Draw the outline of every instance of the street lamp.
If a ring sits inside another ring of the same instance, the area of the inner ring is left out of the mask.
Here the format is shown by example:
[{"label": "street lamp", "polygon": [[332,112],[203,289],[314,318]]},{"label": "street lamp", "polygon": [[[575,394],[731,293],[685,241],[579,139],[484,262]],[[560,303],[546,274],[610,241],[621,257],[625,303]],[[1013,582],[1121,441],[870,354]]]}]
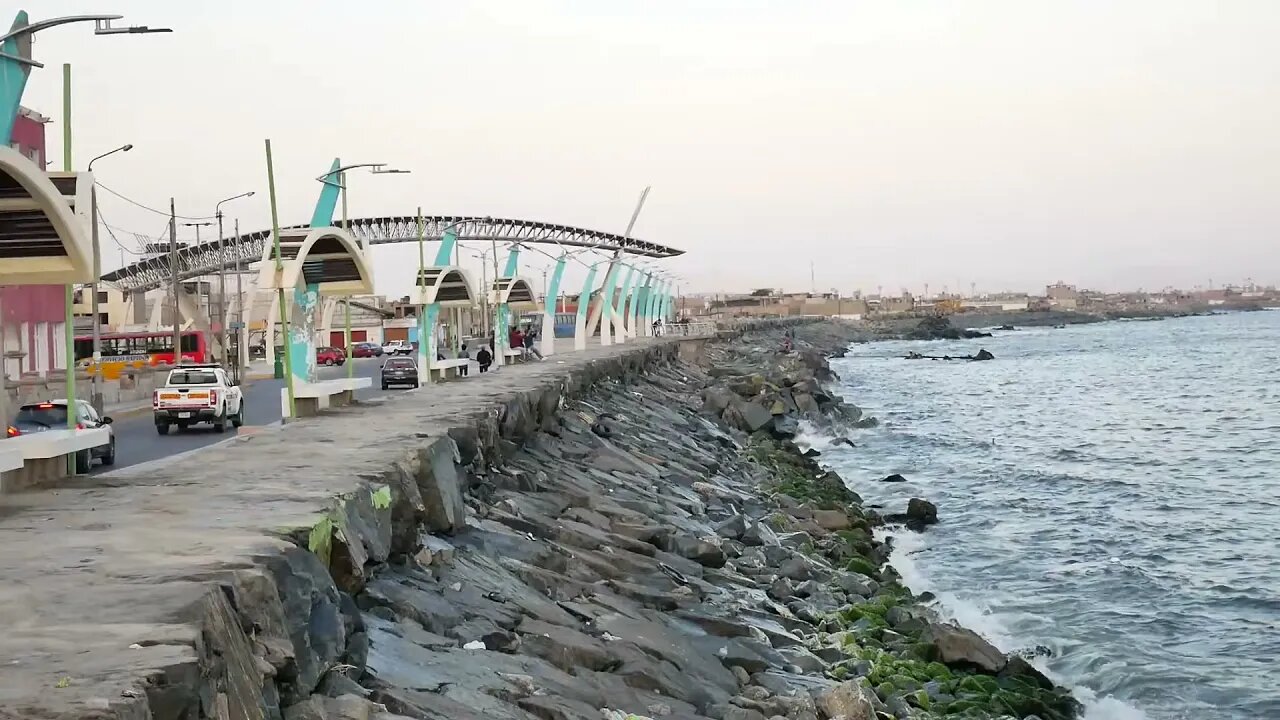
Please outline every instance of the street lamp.
[{"label": "street lamp", "polygon": [[[223,215],[221,205],[237,199],[252,197],[255,191],[249,191],[218,201],[215,205],[215,215],[218,227],[219,273],[219,295],[218,312],[219,336],[222,353],[222,363],[225,368],[229,361],[229,336],[226,325],[226,299],[225,268],[224,255],[225,251],[224,240]],[[234,376],[238,381],[243,358],[238,357]],[[241,276],[237,254],[237,286],[240,291]],[[243,295],[238,293],[238,302],[243,304]],[[239,356],[240,343],[237,343],[237,356]]]},{"label": "street lamp", "polygon": [[118,152],[127,152],[134,148],[132,144],[126,144],[97,156],[90,160],[87,166],[87,171],[92,172],[93,163],[100,159],[104,158]]},{"label": "street lamp", "polygon": [[[341,166],[315,179],[325,185],[336,185],[340,190],[342,201],[342,211],[341,227],[349,233],[347,186],[346,181],[346,171],[366,167],[371,169],[372,174],[408,174],[412,171],[386,167],[386,163],[358,163]],[[348,378],[354,377],[354,362],[351,338],[351,324],[350,297],[344,300],[344,336],[345,350],[348,356],[347,369]],[[337,183],[329,179],[337,175]]]},{"label": "street lamp", "polygon": [[[94,277],[90,285],[91,298],[90,302],[92,318],[92,355],[93,371],[90,376],[91,390],[90,402],[99,414],[103,413],[104,401],[101,391],[101,325],[98,293],[100,269],[100,248],[96,221],[91,233]],[[126,152],[132,149],[133,144],[126,144],[95,157],[88,163],[87,170],[91,172],[94,162],[118,152]],[[96,191],[92,200],[94,204],[93,215],[96,218]],[[71,365],[69,361],[68,366],[69,372]]]},{"label": "street lamp", "polygon": [[[30,23],[26,12],[20,11],[15,21],[15,27],[0,37],[0,56],[18,65],[22,74],[18,82],[25,84],[25,78],[31,68],[41,68],[45,66],[31,57],[31,45],[34,34],[45,29],[78,22],[94,21],[96,34],[171,32],[168,28],[151,28],[144,26],[117,28],[111,26],[111,21],[122,19],[122,15],[83,15],[52,18]],[[75,406],[74,287],[69,284],[64,286],[64,335],[66,366],[66,401],[68,409]],[[71,172],[71,115],[70,64],[63,64],[63,108],[64,112],[63,145],[64,171]],[[2,113],[6,116],[0,119],[0,133],[5,144],[10,141],[16,114]],[[93,269],[95,286],[100,273],[100,260],[95,238]],[[77,413],[67,412],[68,429],[74,429],[77,422]],[[17,54],[4,51],[6,43],[13,38]],[[71,475],[75,474],[74,456],[68,456]],[[97,222],[94,218],[92,234],[96,236]],[[97,296],[95,287],[94,296],[95,301]]]}]

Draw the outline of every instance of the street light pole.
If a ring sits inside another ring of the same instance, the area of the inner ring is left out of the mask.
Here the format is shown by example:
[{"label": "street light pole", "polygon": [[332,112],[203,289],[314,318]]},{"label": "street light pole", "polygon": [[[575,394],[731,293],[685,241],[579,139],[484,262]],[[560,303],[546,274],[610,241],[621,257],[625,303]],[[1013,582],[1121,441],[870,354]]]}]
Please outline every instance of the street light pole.
[{"label": "street light pole", "polygon": [[221,205],[237,199],[251,197],[255,194],[253,190],[218,201],[215,205],[215,215],[218,226],[219,274],[219,300],[218,307],[219,343],[222,353],[221,361],[224,367],[229,363],[230,355],[228,345],[230,336],[228,332],[226,320],[226,304],[225,263],[223,259],[225,248],[223,221],[223,214],[221,210]]},{"label": "street light pole", "polygon": [[133,144],[126,144],[92,158],[86,168],[88,172],[92,172],[93,163],[99,160],[118,152],[128,152],[133,148]]},{"label": "street light pole", "polygon": [[[323,184],[332,184],[330,177],[337,175],[337,182],[341,195],[342,211],[341,228],[349,233],[347,186],[346,174],[349,170],[368,167],[373,174],[410,174],[409,170],[386,168],[386,163],[359,163],[341,166],[315,179]],[[344,335],[345,351],[347,355],[347,374],[349,378],[354,377],[354,362],[352,340],[350,296],[343,299],[344,311]]]}]

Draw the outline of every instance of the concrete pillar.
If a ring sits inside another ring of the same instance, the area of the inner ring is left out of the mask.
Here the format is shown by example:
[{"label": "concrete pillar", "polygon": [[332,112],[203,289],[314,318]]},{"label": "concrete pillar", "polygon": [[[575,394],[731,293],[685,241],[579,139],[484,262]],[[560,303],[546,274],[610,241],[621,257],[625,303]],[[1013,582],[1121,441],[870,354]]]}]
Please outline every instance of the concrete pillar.
[{"label": "concrete pillar", "polygon": [[626,274],[619,295],[617,308],[612,314],[616,342],[621,345],[626,342],[627,334],[625,325],[626,315],[626,304],[637,273],[634,267],[628,266]]},{"label": "concrete pillar", "polygon": [[634,338],[643,336],[637,324],[640,319],[640,307],[652,281],[652,275],[648,273],[642,273],[641,277],[632,293],[628,309],[628,325],[629,335]]},{"label": "concrete pillar", "polygon": [[557,261],[544,300],[544,315],[541,336],[541,345],[539,350],[544,357],[549,357],[555,353],[555,326],[556,304],[562,279],[567,263],[566,257],[562,255]]},{"label": "concrete pillar", "polygon": [[590,266],[584,284],[583,290],[578,299],[577,314],[575,328],[575,337],[574,342],[575,350],[585,350],[589,333],[588,329],[588,314],[591,303],[595,277],[599,263]]},{"label": "concrete pillar", "polygon": [[186,326],[192,325],[205,334],[213,357],[222,358],[223,354],[221,339],[212,329],[211,321],[199,307],[198,296],[181,290],[178,294],[180,316],[186,319]]},{"label": "concrete pillar", "polygon": [[131,306],[131,323],[138,325],[142,325],[148,322],[146,291],[133,291],[129,295]]}]

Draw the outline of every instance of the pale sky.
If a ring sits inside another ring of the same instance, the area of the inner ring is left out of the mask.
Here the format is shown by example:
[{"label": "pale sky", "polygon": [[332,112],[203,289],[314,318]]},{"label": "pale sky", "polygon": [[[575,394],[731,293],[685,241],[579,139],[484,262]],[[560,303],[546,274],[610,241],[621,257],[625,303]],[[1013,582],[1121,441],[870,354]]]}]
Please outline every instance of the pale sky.
[{"label": "pale sky", "polygon": [[[622,232],[641,189],[653,188],[633,235],[688,251],[665,264],[685,278],[684,290],[809,289],[812,262],[817,290],[960,288],[1034,290],[1056,280],[1105,289],[1280,281],[1280,94],[1280,3],[1273,0],[941,0],[820,2],[808,0],[374,0],[224,0],[220,2],[40,0],[25,5],[33,19],[91,12],[123,13],[124,23],[173,27],[172,35],[95,37],[87,24],[40,33],[33,53],[47,68],[33,71],[23,103],[58,120],[49,126],[50,156],[61,165],[61,63],[74,65],[74,143],[76,167],[110,148],[133,142],[134,150],[100,161],[94,173],[107,186],[151,207],[166,209],[172,194],[180,215],[211,215],[216,200],[252,189],[256,197],[224,206],[246,231],[269,227],[263,138],[272,138],[282,224],[306,223],[329,162],[385,162],[414,174],[351,177],[352,217],[415,213],[516,217]],[[408,244],[374,250],[379,294],[400,295],[410,287],[417,250]],[[161,236],[166,219],[103,194],[105,222],[133,233]],[[104,235],[104,267],[119,265],[117,246]],[[574,271],[565,287],[577,291],[582,273]],[[540,279],[542,258],[524,272]],[[133,234],[116,233],[133,250]]]}]

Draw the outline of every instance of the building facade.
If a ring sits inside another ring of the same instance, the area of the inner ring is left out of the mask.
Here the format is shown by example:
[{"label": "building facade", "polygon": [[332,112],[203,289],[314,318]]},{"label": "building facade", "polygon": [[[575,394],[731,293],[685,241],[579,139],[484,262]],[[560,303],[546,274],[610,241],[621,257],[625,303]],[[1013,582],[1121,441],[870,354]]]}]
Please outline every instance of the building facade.
[{"label": "building facade", "polygon": [[[66,306],[64,287],[59,285],[0,286],[0,347],[3,351],[0,366],[5,376],[15,379],[25,374],[43,375],[52,370],[66,367],[64,331]],[[11,146],[29,159],[39,168],[44,169],[46,160],[45,125],[49,119],[27,108],[21,108],[14,124]]]}]

